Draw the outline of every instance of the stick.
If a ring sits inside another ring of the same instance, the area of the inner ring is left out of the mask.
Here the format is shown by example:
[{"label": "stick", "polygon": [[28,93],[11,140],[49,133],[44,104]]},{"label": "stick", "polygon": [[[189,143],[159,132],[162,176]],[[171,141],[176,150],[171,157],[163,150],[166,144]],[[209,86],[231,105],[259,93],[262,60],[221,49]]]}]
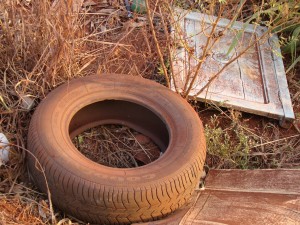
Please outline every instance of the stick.
[{"label": "stick", "polygon": [[163,56],[161,52],[160,48],[156,35],[152,20],[150,11],[149,0],[145,0],[147,12],[147,16],[149,21],[150,28],[153,36],[157,51],[157,52],[159,56],[160,62],[162,66],[164,72],[164,76],[166,80],[167,86],[169,89],[170,87],[170,83],[168,75],[167,69],[164,62]]}]

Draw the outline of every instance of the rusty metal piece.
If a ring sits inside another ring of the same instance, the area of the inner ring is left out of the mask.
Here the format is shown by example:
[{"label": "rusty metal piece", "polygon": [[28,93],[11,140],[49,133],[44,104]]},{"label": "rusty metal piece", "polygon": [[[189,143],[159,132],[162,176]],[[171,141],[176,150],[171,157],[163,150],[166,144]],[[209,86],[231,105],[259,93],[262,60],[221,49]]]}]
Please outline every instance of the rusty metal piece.
[{"label": "rusty metal piece", "polygon": [[[286,124],[285,121],[291,121],[295,118],[288,89],[285,72],[282,60],[277,35],[271,37],[265,35],[267,30],[265,27],[237,22],[230,25],[230,21],[226,19],[220,19],[211,41],[215,43],[206,55],[206,59],[201,68],[196,75],[195,74],[199,58],[201,58],[209,35],[212,30],[213,24],[217,19],[216,17],[194,12],[188,12],[184,10],[176,9],[178,24],[173,27],[175,39],[181,43],[183,39],[188,41],[188,48],[179,47],[174,54],[175,58],[173,62],[175,72],[174,75],[175,84],[181,92],[185,91],[186,81],[189,85],[195,75],[196,76],[194,84],[188,96],[196,96],[198,100],[215,102],[223,106],[230,107],[243,111],[273,118],[281,120],[282,125]],[[210,83],[210,79],[216,75],[225,66],[233,59],[241,54],[250,44],[251,46],[247,51],[230,64]],[[236,46],[230,51],[234,38],[240,36]],[[181,37],[175,36],[178,31],[178,26],[182,33]],[[175,86],[172,81],[172,90],[175,90]]]}]

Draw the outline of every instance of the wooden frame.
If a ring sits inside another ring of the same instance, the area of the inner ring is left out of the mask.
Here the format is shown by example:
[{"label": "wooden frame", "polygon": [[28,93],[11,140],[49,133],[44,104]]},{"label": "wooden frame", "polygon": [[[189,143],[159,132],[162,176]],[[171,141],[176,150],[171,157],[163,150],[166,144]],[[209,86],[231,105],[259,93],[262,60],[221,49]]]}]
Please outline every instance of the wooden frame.
[{"label": "wooden frame", "polygon": [[[217,23],[216,36],[216,43],[197,75],[196,81],[188,95],[202,101],[209,101],[220,104],[223,106],[280,120],[282,126],[295,119],[287,83],[286,76],[277,37],[276,35],[269,37],[266,35],[267,28],[261,26],[236,22],[230,25],[230,20],[221,18]],[[192,57],[184,47],[181,47],[180,41],[185,40],[190,48],[198,58],[201,56],[203,44],[205,44],[213,23],[217,20],[217,17],[207,15],[195,12],[190,12],[179,9],[175,9],[177,23],[173,27],[174,38],[179,42],[179,46],[174,53],[173,67],[174,69],[174,81],[179,91],[182,91],[188,76],[194,72],[197,64],[198,63],[196,57]],[[229,65],[212,83],[199,94],[198,92],[208,83],[209,79],[217,73],[228,62],[247,48],[250,42],[252,46],[234,62]],[[229,55],[227,54],[232,42],[239,35],[241,36],[233,50]],[[174,82],[172,81],[171,89],[175,90]],[[179,26],[180,32],[177,31]],[[181,33],[178,38],[178,33]]]}]

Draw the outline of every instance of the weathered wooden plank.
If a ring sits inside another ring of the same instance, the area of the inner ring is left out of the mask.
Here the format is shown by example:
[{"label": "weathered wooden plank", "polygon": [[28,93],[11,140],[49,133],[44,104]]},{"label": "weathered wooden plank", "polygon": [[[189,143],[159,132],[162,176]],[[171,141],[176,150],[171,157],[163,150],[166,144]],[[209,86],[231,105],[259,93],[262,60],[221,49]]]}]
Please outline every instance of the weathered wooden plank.
[{"label": "weathered wooden plank", "polygon": [[196,204],[179,224],[186,225],[202,225],[206,224],[215,225],[226,224],[235,225],[251,225],[255,224],[262,225],[300,225],[300,199],[299,195],[286,195],[264,193],[239,192],[206,190],[201,193]]},{"label": "weathered wooden plank", "polygon": [[294,170],[289,170],[213,170],[209,171],[205,187],[208,190],[224,190],[229,191],[252,192],[263,192],[267,193],[290,194],[296,194],[300,196],[300,170]]},{"label": "weathered wooden plank", "polygon": [[[220,95],[228,97],[233,97],[239,99],[245,99],[244,93],[243,86],[242,78],[241,80],[239,65],[237,61],[235,61],[229,65],[226,70],[223,71],[212,83],[209,88],[209,92]],[[231,58],[236,56],[236,52],[234,49],[228,57],[227,54],[228,50],[231,43],[231,37],[228,36],[232,36],[231,32],[228,32],[219,38],[217,38],[216,43],[212,49],[212,54],[205,63],[203,69],[203,74],[208,73],[207,68],[211,68],[210,69],[212,73],[209,74],[209,79],[216,74],[229,62]],[[216,31],[215,33],[216,35],[220,32]]]},{"label": "weathered wooden plank", "polygon": [[268,40],[263,41],[258,47],[260,55],[262,68],[262,75],[264,79],[264,83],[266,91],[267,98],[267,102],[273,102],[278,110],[282,110],[282,105],[280,101],[279,90],[278,84],[279,85],[280,85],[277,81],[277,76],[276,71],[274,67],[274,61],[272,55],[272,50],[270,45],[269,44]]},{"label": "weathered wooden plank", "polygon": [[[183,89],[185,81],[184,77],[185,71],[185,54],[186,54],[183,48],[181,48],[180,50],[179,48],[175,56],[173,57],[176,59],[173,65],[174,65],[174,78],[176,81],[176,87],[177,87],[181,90]],[[174,80],[172,80],[171,84],[172,89],[175,90]]]},{"label": "weathered wooden plank", "polygon": [[[194,84],[194,88],[195,92],[200,89],[204,87],[213,76],[219,72],[222,68],[232,57],[236,56],[236,52],[233,50],[229,56],[226,55],[230,46],[232,37],[232,33],[227,33],[221,37],[218,37],[218,34],[223,32],[223,28],[217,28],[215,32],[215,37],[211,38],[210,44],[208,46],[212,48],[208,54],[205,61],[200,69],[198,74],[196,74],[197,61],[193,58],[189,61],[188,65],[186,65],[187,71],[197,76],[196,80]],[[232,97],[240,99],[244,99],[243,83],[239,71],[240,71],[238,62],[236,60],[209,85],[208,90],[211,93]],[[195,43],[194,47],[195,55],[199,58],[201,58],[203,54],[203,50],[207,42],[208,37],[212,30],[212,26],[208,24],[203,21],[195,21],[186,19],[186,21],[192,21],[195,25],[194,30],[190,27],[186,27],[185,29],[188,34],[192,34],[192,43]],[[205,97],[207,89],[205,90],[201,96]],[[212,47],[212,43],[216,44]]]},{"label": "weathered wooden plank", "polygon": [[190,225],[219,225],[223,224],[238,225],[251,225],[255,224],[262,225],[300,225],[300,170],[210,170],[205,182],[205,189],[196,191],[193,199],[189,205],[162,220],[143,224],[144,225],[165,225],[169,224]]},{"label": "weathered wooden plank", "polygon": [[285,117],[281,119],[282,124],[281,125],[285,126],[284,122],[288,122],[293,120],[294,119],[294,115],[292,103],[290,99],[290,95],[288,91],[288,86],[285,72],[283,62],[276,54],[280,54],[280,48],[278,44],[279,42],[277,37],[273,36],[269,39],[269,43],[273,50],[272,54],[274,61],[274,65],[277,76],[277,81],[280,85],[279,86],[279,92],[280,98],[284,113]]},{"label": "weathered wooden plank", "polygon": [[[193,56],[186,51],[185,52],[185,60],[184,64],[185,66],[185,70],[182,78],[183,84],[182,89],[183,89],[186,82],[190,83],[194,76],[196,76],[198,77],[196,73],[195,75],[195,67],[197,64],[197,62],[195,58],[189,56]],[[195,27],[196,25],[194,20],[184,19],[184,30],[186,30],[187,38],[187,42],[191,52],[195,52],[197,47],[196,44],[196,34]]]},{"label": "weathered wooden plank", "polygon": [[[264,84],[262,76],[262,72],[264,72],[260,70],[260,60],[257,43],[255,46],[247,51],[238,58],[237,61],[240,66],[240,70],[241,76],[243,83],[243,87],[245,95],[245,100],[247,100],[264,104],[268,103],[265,99],[264,88]],[[240,42],[240,47],[238,50],[237,48],[238,54],[245,49],[252,43],[257,41],[255,33],[251,33],[245,32]]]}]

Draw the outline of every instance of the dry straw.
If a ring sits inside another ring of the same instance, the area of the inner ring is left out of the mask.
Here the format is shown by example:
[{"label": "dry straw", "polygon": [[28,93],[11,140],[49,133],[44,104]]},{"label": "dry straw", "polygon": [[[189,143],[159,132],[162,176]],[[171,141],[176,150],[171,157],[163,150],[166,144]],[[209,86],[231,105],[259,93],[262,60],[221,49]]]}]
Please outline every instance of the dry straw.
[{"label": "dry straw", "polygon": [[[73,78],[98,73],[122,73],[152,78],[158,65],[154,41],[151,37],[149,29],[145,22],[146,18],[142,16],[133,20],[128,20],[126,11],[122,4],[114,2],[114,6],[104,1],[100,1],[96,4],[91,5],[92,1],[85,1],[79,13],[69,5],[72,1],[55,1],[54,5],[50,0],[29,0],[25,1],[13,0],[1,0],[0,5],[0,132],[4,132],[12,144],[9,164],[0,167],[0,220],[6,224],[11,224],[15,222],[21,224],[41,224],[45,223],[70,224],[70,220],[65,218],[63,214],[57,214],[58,210],[52,211],[51,200],[47,200],[47,196],[40,194],[30,182],[26,169],[25,163],[27,131],[31,116],[36,106],[51,90]],[[162,35],[158,35],[161,45],[163,45]],[[157,80],[162,80],[158,75]],[[63,5],[55,5],[58,2]]]}]

